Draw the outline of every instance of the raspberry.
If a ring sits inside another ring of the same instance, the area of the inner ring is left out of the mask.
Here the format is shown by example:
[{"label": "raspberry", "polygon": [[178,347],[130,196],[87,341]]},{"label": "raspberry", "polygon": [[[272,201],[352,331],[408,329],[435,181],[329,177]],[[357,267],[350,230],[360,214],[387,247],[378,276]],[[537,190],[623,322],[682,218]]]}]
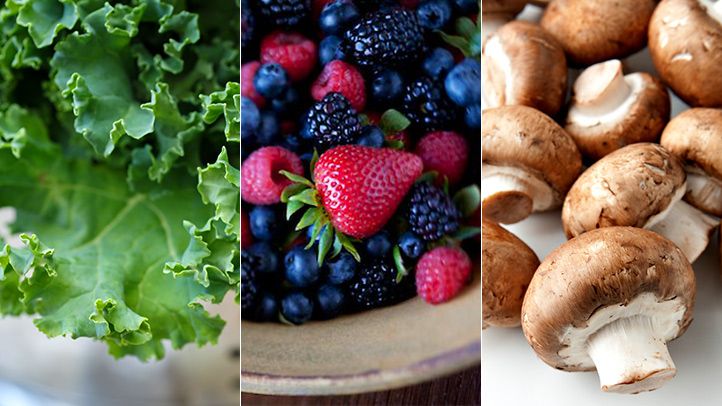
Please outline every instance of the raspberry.
[{"label": "raspberry", "polygon": [[245,248],[251,245],[253,241],[252,242],[252,237],[250,227],[249,219],[245,211],[241,208],[241,248]]},{"label": "raspberry", "polygon": [[277,31],[266,36],[261,43],[261,62],[266,63],[271,62],[275,62],[279,64],[285,69],[292,81],[300,81],[308,76],[315,66],[317,58],[317,48],[315,43],[302,35],[297,33],[289,33]]},{"label": "raspberry", "polygon": [[436,304],[446,302],[458,294],[468,279],[471,272],[471,262],[467,254],[461,248],[445,247],[437,247],[423,255],[416,266],[416,282],[417,292],[427,303]]},{"label": "raspberry", "polygon": [[454,184],[458,182],[464,174],[466,168],[468,157],[468,146],[466,140],[460,135],[454,132],[448,131],[428,132],[418,143],[416,147],[415,152],[422,160],[424,164],[424,171],[436,171],[442,176],[446,176],[450,184]]},{"label": "raspberry", "polygon": [[285,170],[303,176],[303,167],[300,158],[292,152],[282,147],[271,146],[257,149],[244,161],[241,168],[242,194],[243,200],[249,203],[260,205],[266,205],[280,202],[280,197],[283,189],[293,183],[279,172]]},{"label": "raspberry", "polygon": [[351,65],[339,60],[334,60],[326,65],[317,79],[313,84],[311,88],[311,92],[314,99],[317,101],[323,100],[324,96],[331,92],[335,92],[340,93],[349,100],[353,108],[357,111],[363,111],[366,101],[364,78],[359,71]]},{"label": "raspberry", "polygon": [[259,109],[265,106],[265,98],[257,92],[253,83],[255,74],[262,64],[256,60],[242,65],[241,72],[241,95],[248,98],[254,102]]}]

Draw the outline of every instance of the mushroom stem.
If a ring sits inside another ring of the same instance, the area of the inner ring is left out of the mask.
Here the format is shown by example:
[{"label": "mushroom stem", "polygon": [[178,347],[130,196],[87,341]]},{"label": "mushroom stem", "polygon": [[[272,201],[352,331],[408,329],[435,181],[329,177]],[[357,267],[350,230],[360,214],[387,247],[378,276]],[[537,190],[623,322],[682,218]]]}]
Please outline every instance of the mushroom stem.
[{"label": "mushroom stem", "polygon": [[696,207],[700,207],[706,210],[713,209],[718,211],[722,210],[722,182],[708,175],[703,171],[695,167],[687,167],[687,186],[686,199]]},{"label": "mushroom stem", "polygon": [[716,0],[700,0],[700,2],[706,9],[708,15],[714,19],[719,23],[722,24],[722,1]]},{"label": "mushroom stem", "polygon": [[483,205],[482,210],[484,217],[495,222],[510,224],[518,222],[527,217],[534,211],[550,209],[554,202],[552,189],[544,181],[521,169],[517,168],[487,164],[482,164],[482,180],[481,189]]},{"label": "mushroom stem", "polygon": [[498,107],[509,103],[513,103],[512,84],[512,68],[511,61],[504,49],[499,36],[492,36],[484,46],[484,51],[482,57],[482,63],[484,78],[485,85],[482,90],[485,107],[488,108]]},{"label": "mushroom stem", "polygon": [[619,60],[612,60],[593,65],[582,72],[576,80],[573,87],[574,93],[574,104],[576,109],[583,114],[596,116],[603,115],[623,105],[624,101],[632,95],[632,89],[623,74],[622,65]]},{"label": "mushroom stem", "polygon": [[588,346],[588,353],[596,366],[602,391],[621,393],[636,393],[654,390],[660,387],[668,380],[674,377],[676,373],[676,369],[668,351],[665,339],[661,337],[655,332],[652,321],[649,317],[637,315],[632,317],[618,319],[602,328],[589,339]]},{"label": "mushroom stem", "polygon": [[693,263],[704,250],[708,244],[710,235],[718,223],[714,218],[705,214],[682,200],[671,203],[665,212],[658,214],[654,220],[650,219],[644,227],[664,236],[676,244],[684,253],[690,263]]}]

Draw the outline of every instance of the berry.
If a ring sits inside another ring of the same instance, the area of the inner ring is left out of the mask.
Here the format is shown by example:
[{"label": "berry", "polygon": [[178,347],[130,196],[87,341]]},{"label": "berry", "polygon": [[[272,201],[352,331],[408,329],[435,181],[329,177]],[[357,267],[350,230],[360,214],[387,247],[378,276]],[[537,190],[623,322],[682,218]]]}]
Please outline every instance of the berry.
[{"label": "berry", "polygon": [[455,106],[447,99],[441,86],[425,76],[408,84],[405,90],[402,105],[403,112],[416,128],[426,132],[450,128],[454,123],[456,116]]},{"label": "berry", "polygon": [[307,287],[312,285],[319,279],[320,273],[317,261],[316,256],[313,250],[306,250],[301,246],[296,246],[289,251],[285,257],[285,276],[287,281],[292,285],[298,287]]},{"label": "berry", "polygon": [[454,4],[461,14],[469,15],[470,14],[478,14],[479,10],[479,4],[478,0],[454,0]]},{"label": "berry", "polygon": [[334,285],[327,284],[321,286],[316,293],[316,298],[317,308],[321,318],[326,319],[335,317],[341,313],[345,300],[345,295],[342,289]]},{"label": "berry", "polygon": [[248,216],[243,208],[241,208],[241,222],[240,226],[241,232],[241,248],[246,248],[252,244],[253,242]]},{"label": "berry", "polygon": [[470,129],[480,129],[481,125],[481,109],[480,105],[470,105],[465,108],[465,122],[466,126]]},{"label": "berry", "polygon": [[396,283],[397,271],[393,265],[386,259],[378,259],[366,263],[362,263],[355,278],[350,284],[348,290],[350,299],[353,305],[358,309],[368,309],[375,308],[392,304],[409,297],[409,283],[406,281],[412,278],[404,278],[401,283]]},{"label": "berry", "polygon": [[267,98],[273,98],[283,93],[287,88],[289,84],[289,79],[287,73],[279,63],[263,63],[257,71],[254,77],[253,83],[256,90],[259,94]]},{"label": "berry", "polygon": [[334,60],[343,60],[345,57],[344,52],[342,46],[342,41],[340,37],[334,36],[328,36],[321,41],[319,45],[319,60],[321,65],[325,65]]},{"label": "berry", "polygon": [[412,154],[387,148],[374,148],[355,145],[335,147],[321,155],[314,169],[314,177],[322,204],[336,230],[355,238],[366,238],[381,230],[392,216],[416,178],[421,175],[423,165],[421,159]]},{"label": "berry", "polygon": [[281,304],[281,314],[286,320],[294,324],[301,324],[311,319],[313,312],[313,302],[304,294],[300,292],[293,292],[283,297]]},{"label": "berry", "polygon": [[257,107],[250,98],[242,97],[241,100],[241,139],[245,142],[252,142],[261,123],[260,113]]},{"label": "berry", "polygon": [[267,206],[255,206],[250,212],[250,228],[253,235],[257,240],[270,241],[278,236],[283,221],[281,217],[274,208]]},{"label": "berry", "polygon": [[[316,225],[315,223],[313,224],[307,228],[306,233],[306,237],[310,242],[312,238],[314,231]],[[319,241],[324,232],[326,228],[326,224],[322,226],[315,239],[314,244],[318,241]]]},{"label": "berry", "polygon": [[257,0],[257,6],[261,14],[267,18],[273,24],[279,26],[284,26],[289,27],[297,25],[304,19],[308,17],[310,13],[310,0]]},{"label": "berry", "polygon": [[346,27],[358,19],[360,15],[358,10],[351,0],[334,0],[326,5],[321,12],[319,19],[319,25],[322,32],[328,35],[334,35],[341,34]]},{"label": "berry", "polygon": [[255,140],[258,146],[267,146],[275,144],[280,133],[280,130],[277,116],[272,111],[265,111],[260,114],[260,125],[256,132],[256,138]]},{"label": "berry", "polygon": [[374,74],[372,77],[370,88],[372,98],[377,102],[383,105],[388,105],[399,99],[402,94],[404,88],[403,77],[397,71],[389,69],[383,69]]},{"label": "berry", "polygon": [[420,25],[430,30],[436,30],[445,27],[451,19],[452,15],[452,7],[448,0],[424,0],[419,5],[417,9],[417,13]]},{"label": "berry", "polygon": [[257,92],[254,83],[254,78],[261,65],[259,61],[252,61],[242,65],[241,72],[241,95],[248,98],[253,101],[258,108],[261,108],[265,106],[265,98]]},{"label": "berry", "polygon": [[267,292],[262,292],[260,296],[257,300],[256,308],[254,314],[254,320],[262,322],[269,321],[273,321],[277,319],[278,309],[278,301],[276,297],[273,293]]},{"label": "berry", "polygon": [[328,271],[327,279],[329,283],[337,285],[342,285],[350,281],[356,273],[357,263],[351,254],[343,251],[336,257],[325,263]]},{"label": "berry", "polygon": [[242,48],[246,48],[254,39],[255,25],[255,20],[252,8],[251,8],[248,0],[242,0],[241,5],[241,40]]},{"label": "berry", "polygon": [[367,67],[388,66],[399,66],[414,61],[423,50],[424,42],[422,29],[414,12],[398,8],[385,8],[366,15],[344,34],[344,42],[345,54],[353,58],[359,65]]},{"label": "berry", "polygon": [[242,162],[241,171],[242,193],[243,200],[249,203],[259,205],[266,205],[280,202],[280,197],[283,189],[293,183],[279,172],[283,170],[303,176],[303,167],[300,159],[296,154],[281,147],[271,146],[258,149],[250,154],[246,160]]},{"label": "berry", "polygon": [[423,160],[425,172],[434,171],[438,172],[440,176],[446,176],[450,184],[455,184],[460,181],[466,170],[468,155],[468,145],[465,139],[460,135],[454,132],[448,131],[430,132],[421,139],[416,146],[415,153]]},{"label": "berry", "polygon": [[253,308],[256,302],[258,290],[255,271],[253,268],[252,260],[248,261],[245,257],[241,264],[241,297],[242,313],[245,313],[244,316],[248,314]]},{"label": "berry", "polygon": [[426,182],[420,182],[411,189],[407,211],[407,217],[409,224],[410,230],[421,237],[424,241],[435,241],[447,234],[453,233],[458,229],[461,216],[460,212],[451,199],[444,191]]},{"label": "berry", "polygon": [[405,257],[411,260],[416,260],[422,255],[425,250],[425,244],[423,240],[415,234],[411,232],[407,231],[400,236],[398,244],[401,252]]},{"label": "berry", "polygon": [[351,106],[349,102],[344,96],[339,93],[332,92],[325,95],[321,101],[316,102],[308,114],[304,130],[310,135],[319,151],[324,151],[329,148],[340,145],[354,144],[360,132],[361,126],[357,113]]},{"label": "berry", "polygon": [[303,139],[299,135],[294,133],[290,133],[285,135],[283,140],[281,146],[295,153],[298,153],[305,149],[306,145]]},{"label": "berry", "polygon": [[454,66],[454,58],[452,53],[444,48],[434,48],[425,58],[422,64],[423,71],[430,77],[434,79],[439,79],[444,77]]},{"label": "berry", "polygon": [[271,109],[280,116],[288,117],[298,112],[300,97],[298,91],[294,88],[289,88],[283,93],[270,101],[270,105]]},{"label": "berry", "polygon": [[262,41],[260,46],[261,62],[266,63],[274,62],[279,64],[286,72],[292,81],[299,81],[306,78],[311,72],[316,65],[317,53],[316,43],[298,33],[289,33],[277,31],[266,36]]},{"label": "berry", "polygon": [[276,273],[279,265],[278,255],[277,251],[265,242],[257,242],[252,245],[242,252],[254,260],[254,268],[258,273],[267,275]]},{"label": "berry", "polygon": [[387,231],[382,231],[368,238],[365,242],[365,250],[367,254],[371,257],[378,258],[382,258],[386,256],[391,250],[392,246],[390,235]]},{"label": "berry", "polygon": [[361,134],[358,140],[357,144],[359,145],[379,148],[383,146],[385,140],[385,136],[382,130],[378,127],[369,125],[362,128]]},{"label": "berry", "polygon": [[445,89],[448,96],[453,102],[462,107],[467,106],[480,104],[481,95],[480,84],[480,63],[468,57],[455,66],[448,74],[444,82]]},{"label": "berry", "polygon": [[325,65],[321,73],[311,88],[311,93],[315,101],[320,101],[328,94],[332,92],[340,93],[349,101],[351,105],[357,112],[363,110],[366,103],[365,86],[363,77],[359,71],[351,65],[339,60],[334,60]]},{"label": "berry", "polygon": [[461,248],[445,247],[438,247],[423,255],[416,266],[416,280],[417,292],[427,303],[438,304],[449,300],[458,294],[468,279],[471,272],[471,262],[467,254]]}]

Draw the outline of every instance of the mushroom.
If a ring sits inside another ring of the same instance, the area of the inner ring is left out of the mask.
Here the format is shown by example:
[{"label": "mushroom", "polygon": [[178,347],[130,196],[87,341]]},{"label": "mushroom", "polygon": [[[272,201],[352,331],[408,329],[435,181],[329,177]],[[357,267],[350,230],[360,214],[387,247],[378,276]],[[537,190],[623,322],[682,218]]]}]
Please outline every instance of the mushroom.
[{"label": "mushroom", "polygon": [[722,2],[713,0],[664,0],[659,4],[652,17],[649,28],[649,48],[651,57],[655,67],[663,81],[669,85],[684,101],[693,106],[708,107],[722,107],[722,33]]},{"label": "mushroom", "polygon": [[567,85],[567,66],[563,50],[556,40],[536,24],[524,21],[515,21],[505,25],[493,36],[487,42],[482,55],[484,101],[487,107],[497,107],[505,105],[524,105],[532,107],[552,116],[558,112],[564,102]]},{"label": "mushroom", "polygon": [[687,175],[687,190],[685,196],[685,200],[700,210],[718,217],[722,217],[722,110],[707,108],[693,108],[682,113],[673,119],[664,130],[661,140],[661,145],[684,162]]},{"label": "mushroom", "polygon": [[518,222],[525,218],[532,212],[549,210],[559,207],[565,195],[581,170],[581,156],[572,138],[551,118],[537,110],[524,106],[506,106],[482,111],[482,180],[481,184],[483,217],[492,221],[508,224]]},{"label": "mushroom", "polygon": [[656,141],[669,120],[670,112],[670,100],[666,89],[660,81],[647,73],[641,72],[623,75],[622,64],[619,60],[611,60],[588,67],[575,81],[573,89],[574,93],[567,117],[565,129],[572,136],[583,155],[596,160],[624,146],[632,143]]},{"label": "mushroom", "polygon": [[546,257],[535,274],[527,291],[522,308],[522,327],[528,342],[540,358],[552,367],[567,371],[597,371],[602,391],[622,393],[637,393],[656,389],[675,376],[676,370],[666,343],[682,335],[692,321],[696,284],[693,270],[681,250],[668,240],[650,231],[631,227],[609,227],[588,232],[563,244]]},{"label": "mushroom", "polygon": [[645,47],[648,23],[656,5],[656,0],[613,1],[603,0],[554,0],[547,7],[541,20],[541,26],[554,36],[562,46],[572,65],[589,65],[611,59],[625,57]]},{"label": "mushroom", "polygon": [[583,173],[568,192],[562,210],[562,223],[567,237],[572,238],[596,228],[615,226],[631,226],[649,229],[662,235],[674,242],[686,254],[689,261],[693,262],[703,251],[709,242],[710,235],[717,225],[716,220],[681,200],[686,191],[685,172],[683,165],[679,159],[657,144],[637,143],[622,148],[602,158]]},{"label": "mushroom", "polygon": [[489,38],[502,26],[510,21],[519,13],[523,10],[527,2],[526,0],[485,0],[482,5],[482,46],[486,43]]},{"label": "mushroom", "polygon": [[483,241],[482,250],[482,329],[490,325],[498,327],[515,327],[520,325],[521,308],[526,290],[540,262],[535,253],[520,239],[497,224],[484,220],[482,224],[482,237]]}]

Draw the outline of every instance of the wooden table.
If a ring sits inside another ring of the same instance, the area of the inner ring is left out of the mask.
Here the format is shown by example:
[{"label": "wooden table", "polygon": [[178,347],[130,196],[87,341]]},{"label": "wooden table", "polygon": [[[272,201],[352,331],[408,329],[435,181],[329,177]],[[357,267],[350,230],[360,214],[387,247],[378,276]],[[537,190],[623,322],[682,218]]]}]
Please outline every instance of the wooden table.
[{"label": "wooden table", "polygon": [[476,366],[460,373],[429,382],[390,391],[344,396],[315,396],[305,397],[256,395],[248,393],[242,393],[242,404],[246,406],[271,406],[283,405],[316,406],[347,405],[357,406],[366,405],[411,405],[415,406],[430,405],[480,405],[480,367]]}]

